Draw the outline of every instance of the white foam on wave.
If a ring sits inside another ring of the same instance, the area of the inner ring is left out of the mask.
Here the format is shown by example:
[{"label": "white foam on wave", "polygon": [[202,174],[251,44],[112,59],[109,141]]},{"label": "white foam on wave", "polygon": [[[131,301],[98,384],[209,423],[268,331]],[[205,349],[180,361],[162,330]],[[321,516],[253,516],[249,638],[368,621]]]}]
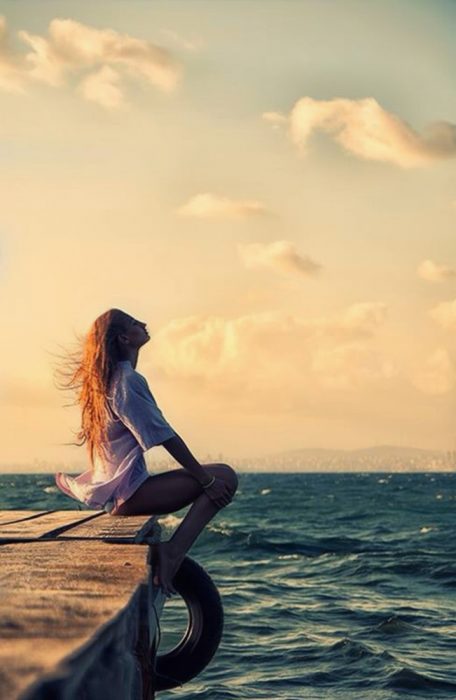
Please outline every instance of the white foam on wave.
[{"label": "white foam on wave", "polygon": [[266,489],[262,489],[260,492],[261,495],[265,495],[270,493],[271,491],[271,489],[265,488]]},{"label": "white foam on wave", "polygon": [[214,524],[210,524],[207,526],[207,530],[208,530],[215,533],[221,534],[225,536],[229,536],[232,534],[233,530],[227,527],[225,523],[223,522],[222,522]]},{"label": "white foam on wave", "polygon": [[183,519],[171,514],[166,515],[166,516],[158,518],[158,523],[163,526],[166,527],[176,527],[181,523]]}]

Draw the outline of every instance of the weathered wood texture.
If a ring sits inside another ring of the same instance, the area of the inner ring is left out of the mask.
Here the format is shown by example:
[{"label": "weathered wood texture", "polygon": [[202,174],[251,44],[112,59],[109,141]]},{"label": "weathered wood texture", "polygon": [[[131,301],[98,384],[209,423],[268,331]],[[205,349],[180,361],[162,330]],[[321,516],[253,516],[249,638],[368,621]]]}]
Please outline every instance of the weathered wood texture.
[{"label": "weathered wood texture", "polygon": [[58,512],[4,511],[0,513],[0,699],[5,700],[51,698],[72,699],[108,697],[113,700],[142,698],[143,671],[137,653],[153,642],[156,620],[162,611],[164,596],[150,585],[151,572],[147,564],[148,548],[134,543],[144,526],[156,525],[150,541],[159,539],[159,526],[148,516],[123,518],[110,516],[100,511],[62,511]]}]

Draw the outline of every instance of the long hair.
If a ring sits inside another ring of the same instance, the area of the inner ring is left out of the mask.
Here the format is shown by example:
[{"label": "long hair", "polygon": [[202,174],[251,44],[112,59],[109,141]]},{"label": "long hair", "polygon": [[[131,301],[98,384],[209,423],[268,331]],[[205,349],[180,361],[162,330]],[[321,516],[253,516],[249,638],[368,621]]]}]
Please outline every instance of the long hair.
[{"label": "long hair", "polygon": [[76,393],[76,400],[71,405],[79,404],[81,411],[81,426],[77,433],[78,442],[69,444],[81,446],[86,442],[91,466],[93,469],[95,456],[104,454],[101,446],[107,439],[107,421],[109,409],[107,399],[110,383],[117,362],[122,359],[117,338],[120,333],[124,332],[131,321],[131,316],[119,309],[113,308],[100,315],[92,324],[86,335],[81,336],[77,334],[78,348],[74,351],[66,351],[66,355],[60,357],[64,362],[55,368],[54,373],[58,389],[69,390]]}]

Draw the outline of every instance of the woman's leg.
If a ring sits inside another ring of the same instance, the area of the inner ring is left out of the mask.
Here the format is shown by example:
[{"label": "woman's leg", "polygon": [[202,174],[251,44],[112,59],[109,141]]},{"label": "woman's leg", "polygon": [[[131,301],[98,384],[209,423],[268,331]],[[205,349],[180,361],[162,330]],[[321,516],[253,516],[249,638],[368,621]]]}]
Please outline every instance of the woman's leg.
[{"label": "woman's leg", "polygon": [[[182,468],[161,474],[149,477],[125,503],[118,509],[117,514],[124,515],[163,514],[176,511],[192,503],[191,507],[169,541],[160,543],[158,550],[158,577],[154,577],[154,582],[160,582],[165,592],[175,592],[172,584],[172,580],[185,555],[205,526],[220,509],[207,495],[195,479]],[[233,496],[237,488],[238,481],[235,471],[227,464],[208,464],[203,466],[211,474],[225,480]]]}]

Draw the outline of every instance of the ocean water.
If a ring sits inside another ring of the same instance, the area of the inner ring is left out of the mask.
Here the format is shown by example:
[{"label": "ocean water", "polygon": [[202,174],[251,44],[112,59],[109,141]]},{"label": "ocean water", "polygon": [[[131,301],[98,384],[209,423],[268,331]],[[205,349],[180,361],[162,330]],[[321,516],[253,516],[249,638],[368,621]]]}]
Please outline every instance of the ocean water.
[{"label": "ocean water", "polygon": [[[234,501],[216,515],[189,552],[210,574],[221,594],[225,615],[224,633],[219,649],[210,664],[197,678],[179,688],[157,694],[161,698],[219,700],[324,698],[330,700],[391,700],[395,698],[456,698],[456,475],[452,473],[383,473],[239,473],[240,485]],[[55,490],[52,475],[0,475],[0,508],[75,509],[75,503]],[[185,627],[185,606],[175,597],[167,601],[161,622],[162,652]],[[161,519],[165,540],[186,513],[186,509]]]}]

